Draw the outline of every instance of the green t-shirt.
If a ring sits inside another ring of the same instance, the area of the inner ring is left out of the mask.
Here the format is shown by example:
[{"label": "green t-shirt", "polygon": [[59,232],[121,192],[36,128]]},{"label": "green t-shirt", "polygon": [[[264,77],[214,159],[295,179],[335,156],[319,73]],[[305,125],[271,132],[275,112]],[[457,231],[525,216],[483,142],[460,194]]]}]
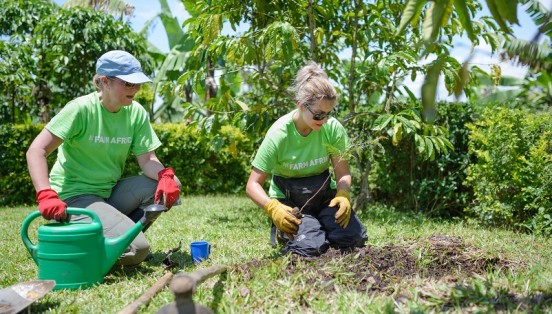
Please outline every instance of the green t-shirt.
[{"label": "green t-shirt", "polygon": [[[317,175],[328,169],[331,163],[330,157],[337,156],[345,151],[348,145],[348,138],[345,129],[337,119],[329,118],[319,131],[311,131],[308,136],[302,136],[297,130],[293,121],[293,114],[298,110],[296,109],[277,120],[269,129],[253,161],[253,166],[263,172],[288,178],[298,178]],[[283,194],[271,180],[268,196],[274,198],[284,198]],[[332,179],[331,186],[335,189],[335,181]]]},{"label": "green t-shirt", "polygon": [[129,106],[122,107],[118,112],[114,113],[107,111],[100,101],[96,92],[75,99],[69,103],[45,126],[49,131],[64,141],[58,149],[57,159],[50,173],[50,183],[53,189],[59,193],[61,199],[66,199],[73,196],[85,194],[91,194],[106,198],[110,196],[112,189],[121,177],[129,152],[133,152],[136,156],[152,151],[162,145],[150,124],[147,111],[138,103],[134,102]]}]

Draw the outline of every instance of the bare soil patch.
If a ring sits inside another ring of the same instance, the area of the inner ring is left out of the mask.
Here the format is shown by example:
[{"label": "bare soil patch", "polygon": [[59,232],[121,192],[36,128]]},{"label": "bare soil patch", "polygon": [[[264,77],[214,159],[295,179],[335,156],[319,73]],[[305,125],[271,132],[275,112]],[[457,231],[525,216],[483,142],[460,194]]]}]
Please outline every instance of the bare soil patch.
[{"label": "bare soil patch", "polygon": [[249,280],[266,281],[275,284],[274,275],[276,271],[278,279],[300,278],[301,287],[294,287],[294,300],[306,309],[310,307],[309,301],[316,295],[331,295],[347,290],[375,296],[392,297],[395,306],[409,313],[408,306],[411,299],[437,312],[446,312],[455,309],[463,313],[495,312],[499,313],[522,312],[547,313],[551,310],[552,294],[546,290],[527,294],[509,288],[485,279],[488,272],[515,272],[524,270],[526,262],[508,260],[487,254],[472,246],[466,245],[461,237],[457,237],[435,234],[426,238],[402,240],[398,243],[390,243],[380,247],[368,246],[347,251],[331,249],[321,256],[308,258],[295,255],[271,259],[253,260],[245,264],[234,264],[231,273],[233,280],[244,284],[240,294],[243,298],[251,293],[247,284]]},{"label": "bare soil patch", "polygon": [[[392,294],[399,283],[416,277],[439,281],[444,280],[449,282],[476,274],[482,274],[488,271],[509,269],[521,263],[501,259],[497,257],[487,257],[476,248],[467,246],[461,237],[456,237],[436,234],[422,240],[408,240],[398,244],[387,244],[382,247],[367,246],[346,251],[335,249],[330,249],[324,254],[318,257],[303,257],[296,255],[292,255],[288,263],[282,263],[282,276],[290,276],[298,273],[313,287],[320,289],[331,291],[336,289],[338,283],[340,287],[370,294],[375,293]],[[254,276],[253,270],[267,265],[276,261],[264,260],[254,260],[246,264],[233,265],[233,273],[240,273],[245,281]]]}]

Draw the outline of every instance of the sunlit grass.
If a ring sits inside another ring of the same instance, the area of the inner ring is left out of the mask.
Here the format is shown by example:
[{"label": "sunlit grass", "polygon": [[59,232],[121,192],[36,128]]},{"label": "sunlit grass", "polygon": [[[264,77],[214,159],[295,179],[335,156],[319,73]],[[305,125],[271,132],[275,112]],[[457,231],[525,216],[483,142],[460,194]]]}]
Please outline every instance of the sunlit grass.
[{"label": "sunlit grass", "polygon": [[[406,245],[418,244],[412,251],[418,253],[416,264],[421,270],[432,262],[432,256],[424,253],[423,239],[435,234],[462,238],[470,253],[512,262],[513,267],[504,271],[490,270],[484,274],[464,277],[455,281],[417,277],[401,279],[388,288],[388,293],[363,293],[349,288],[358,281],[351,271],[354,263],[341,259],[315,269],[308,261],[291,261],[290,256],[280,256],[278,248],[273,248],[269,242],[270,220],[245,196],[197,196],[184,198],[183,204],[162,215],[146,233],[154,258],[138,267],[130,268],[114,267],[107,275],[103,284],[84,290],[52,291],[32,307],[33,312],[76,313],[116,313],[141,295],[165,273],[161,263],[167,252],[182,242],[182,249],[171,257],[181,265],[172,272],[188,272],[215,265],[226,265],[230,267],[227,273],[207,280],[199,286],[194,295],[195,301],[220,313],[256,313],[263,312],[286,313],[372,313],[449,312],[456,313],[475,312],[552,313],[552,239],[497,229],[482,228],[460,221],[446,221],[432,220],[419,215],[401,213],[378,206],[371,207],[359,215],[368,228],[369,246],[382,247],[387,244]],[[2,258],[0,265],[0,288],[24,281],[37,279],[37,267],[22,243],[19,228],[24,218],[37,208],[35,207],[0,208],[0,251]],[[189,243],[197,240],[206,240],[212,244],[210,259],[195,266],[191,261]],[[141,313],[155,313],[158,309],[174,300],[170,289],[163,289],[148,306],[141,309]],[[329,281],[313,282],[319,271],[334,274]],[[38,225],[44,222],[40,217],[32,225],[29,232],[35,239]],[[285,268],[294,262],[295,273],[287,273]]]}]

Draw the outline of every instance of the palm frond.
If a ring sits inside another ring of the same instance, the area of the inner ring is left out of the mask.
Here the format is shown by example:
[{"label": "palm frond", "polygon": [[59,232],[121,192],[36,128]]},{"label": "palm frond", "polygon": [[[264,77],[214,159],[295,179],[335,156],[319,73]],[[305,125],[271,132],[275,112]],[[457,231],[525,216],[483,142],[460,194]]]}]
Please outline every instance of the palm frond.
[{"label": "palm frond", "polygon": [[533,71],[537,72],[543,70],[548,72],[552,71],[552,49],[548,41],[544,41],[543,43],[539,44],[535,42],[516,38],[512,38],[504,44],[504,50],[501,54],[501,57],[506,60],[511,60],[518,64],[529,66]]},{"label": "palm frond", "polygon": [[546,35],[552,39],[552,14],[540,1],[536,0],[521,0],[521,2],[528,6],[526,10],[529,14],[537,26],[539,26],[539,32]]}]

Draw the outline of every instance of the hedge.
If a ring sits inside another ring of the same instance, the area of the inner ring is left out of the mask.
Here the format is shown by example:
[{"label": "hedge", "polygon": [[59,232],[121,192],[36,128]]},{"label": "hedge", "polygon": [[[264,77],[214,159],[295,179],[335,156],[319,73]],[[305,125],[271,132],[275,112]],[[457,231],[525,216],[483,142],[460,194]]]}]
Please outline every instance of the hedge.
[{"label": "hedge", "polygon": [[[154,124],[153,126],[163,144],[156,152],[158,157],[166,166],[173,167],[177,175],[183,184],[182,191],[184,195],[193,194],[236,193],[244,190],[250,167],[250,160],[253,153],[253,144],[251,140],[237,129],[229,126],[223,126],[217,135],[206,134],[198,130],[196,126],[181,124]],[[43,129],[44,125],[24,125],[2,124],[0,128],[0,185],[2,186],[0,196],[0,205],[8,205],[35,204],[35,192],[28,172],[25,155],[27,149],[38,133]],[[125,177],[140,173],[135,157],[130,155],[124,173]],[[50,169],[56,158],[56,152],[47,158]]]},{"label": "hedge", "polygon": [[552,235],[552,112],[543,112],[536,114],[520,110],[490,108],[484,111],[480,120],[467,126],[470,130],[469,152],[476,157],[476,161],[468,166],[466,184],[474,189],[475,196],[474,205],[467,208],[467,212],[475,216],[477,220],[488,224],[513,227],[517,229],[523,229],[538,234]]},{"label": "hedge", "polygon": [[473,105],[465,103],[440,103],[438,107],[439,113],[436,124],[444,126],[448,130],[449,138],[455,149],[444,155],[440,155],[433,161],[424,160],[420,157],[412,137],[404,138],[396,147],[389,141],[383,141],[382,144],[385,150],[385,154],[374,161],[370,175],[370,183],[373,188],[372,192],[376,200],[390,204],[401,210],[421,212],[427,215],[444,217],[463,216],[465,208],[473,198],[473,193],[470,187],[463,185],[465,178],[465,169],[470,162],[470,157],[468,153],[468,139],[469,131],[466,127],[466,123],[473,122],[476,115]]}]

